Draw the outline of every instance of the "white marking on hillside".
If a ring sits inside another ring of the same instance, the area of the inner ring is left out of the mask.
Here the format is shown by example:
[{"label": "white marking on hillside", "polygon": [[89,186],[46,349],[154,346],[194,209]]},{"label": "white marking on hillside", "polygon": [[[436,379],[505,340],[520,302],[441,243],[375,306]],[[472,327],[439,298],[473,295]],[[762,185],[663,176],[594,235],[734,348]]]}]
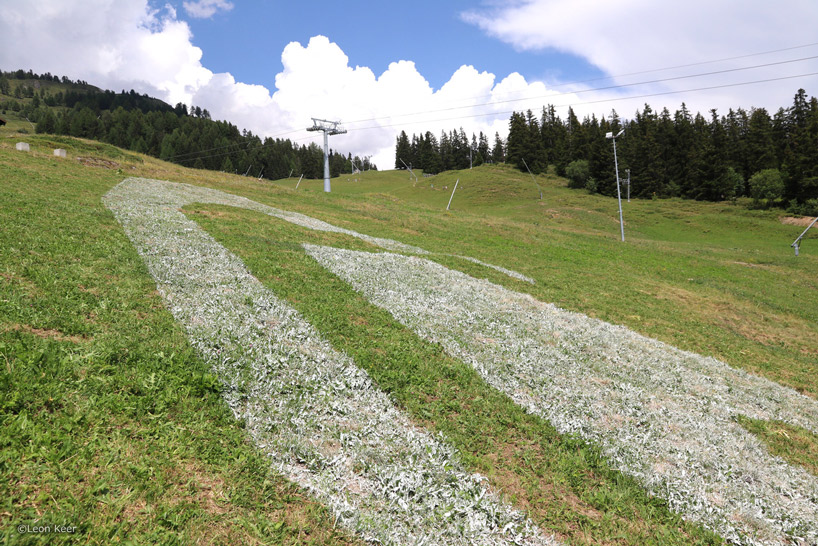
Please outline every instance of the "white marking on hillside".
[{"label": "white marking on hillside", "polygon": [[736,369],[714,359],[685,352],[632,331],[556,307],[421,258],[305,245],[309,255],[423,338],[442,345],[448,353],[471,365],[486,381],[533,414],[540,415],[564,433],[576,433],[597,443],[614,467],[637,478],[650,493],[666,499],[674,510],[708,527],[736,544],[818,544],[818,477],[771,455],[762,443],[733,420],[736,413],[759,419],[781,420],[818,433],[818,402],[786,387]]},{"label": "white marking on hillside", "polygon": [[184,327],[194,348],[209,362],[225,386],[224,397],[238,419],[243,420],[254,442],[270,456],[279,472],[303,486],[328,506],[338,522],[367,540],[384,544],[533,545],[556,544],[518,511],[503,502],[486,486],[484,477],[466,472],[444,440],[414,426],[347,356],[334,350],[306,320],[253,277],[242,262],[177,209],[192,202],[215,203],[258,210],[313,229],[346,232],[309,218],[266,207],[249,200],[206,188],[140,179],[128,179],[104,195],[103,202],[111,210],[142,257],[171,313]]},{"label": "white marking on hillside", "polygon": [[487,267],[494,269],[511,277],[531,284],[535,284],[535,280],[515,271],[499,266],[493,265],[471,257],[456,255],[450,255],[459,258]]}]

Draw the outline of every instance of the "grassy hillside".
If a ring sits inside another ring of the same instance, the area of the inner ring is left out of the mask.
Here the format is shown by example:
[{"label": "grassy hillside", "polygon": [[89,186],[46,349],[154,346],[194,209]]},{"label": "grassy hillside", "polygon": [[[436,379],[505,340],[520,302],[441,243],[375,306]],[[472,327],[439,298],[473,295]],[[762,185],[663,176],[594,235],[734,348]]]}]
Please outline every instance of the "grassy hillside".
[{"label": "grassy hillside", "polygon": [[[626,243],[620,243],[616,200],[565,188],[565,181],[549,175],[538,178],[545,194],[541,201],[531,177],[506,166],[486,166],[475,170],[446,173],[415,182],[404,172],[366,173],[356,183],[343,176],[334,182],[331,196],[321,195],[322,181],[303,181],[298,188],[309,200],[287,194],[276,201],[337,224],[366,232],[371,231],[437,252],[463,254],[513,269],[538,280],[537,285],[518,288],[542,300],[630,328],[688,350],[711,355],[816,396],[818,385],[813,375],[818,348],[818,294],[815,289],[818,258],[818,232],[809,232],[798,258],[789,246],[806,226],[782,222],[779,211],[750,210],[730,203],[707,203],[684,200],[635,200],[623,203]],[[457,178],[460,182],[449,212],[444,211]],[[284,181],[276,185],[292,188],[296,182]],[[505,284],[501,275],[491,279]]]},{"label": "grassy hillside", "polygon": [[[615,201],[565,188],[561,179],[541,175],[542,201],[531,178],[502,165],[411,180],[406,172],[370,172],[333,179],[333,193],[322,193],[323,181],[258,182],[254,179],[182,168],[102,144],[61,137],[14,135],[0,128],[0,250],[0,348],[3,384],[0,531],[5,543],[117,543],[356,543],[356,539],[336,529],[325,509],[269,469],[221,401],[218,384],[164,307],[143,264],[100,197],[128,175],[210,186],[371,235],[396,239],[435,252],[468,256],[517,271],[536,280],[534,286],[454,256],[433,257],[445,265],[572,310],[613,322],[688,350],[713,356],[816,397],[818,352],[818,234],[807,236],[798,259],[788,246],[804,227],[782,223],[775,213],[732,205],[678,201],[634,201],[625,205],[626,243],[620,243]],[[670,513],[663,502],[646,496],[635,482],[610,469],[594,446],[559,434],[487,386],[471,369],[420,339],[309,259],[298,244],[304,242],[355,247],[345,235],[308,232],[249,211],[199,204],[184,210],[244,261],[257,277],[299,310],[338,348],[351,355],[419,425],[444,433],[470,469],[480,472],[546,530],[573,544],[719,543],[718,538]],[[816,472],[816,436],[785,425],[741,419],[743,425],[767,441],[773,450]],[[74,534],[19,534],[16,525],[76,525]],[[31,142],[31,154],[14,151],[16,141]],[[444,211],[457,178],[461,179],[449,212]],[[55,147],[67,148],[69,158],[52,157]]]}]

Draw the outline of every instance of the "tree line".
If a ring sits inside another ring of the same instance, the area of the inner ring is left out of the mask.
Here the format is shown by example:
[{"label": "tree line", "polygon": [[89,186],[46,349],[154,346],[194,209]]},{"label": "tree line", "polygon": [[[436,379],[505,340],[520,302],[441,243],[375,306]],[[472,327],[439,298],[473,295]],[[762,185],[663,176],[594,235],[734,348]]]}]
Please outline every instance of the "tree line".
[{"label": "tree line", "polygon": [[[271,179],[285,178],[293,174],[315,179],[323,178],[323,149],[315,143],[300,145],[288,139],[262,138],[225,121],[214,121],[206,109],[180,103],[173,107],[157,99],[131,91],[125,92],[102,91],[83,82],[76,82],[49,74],[41,75],[19,70],[15,72],[0,72],[0,93],[12,97],[0,102],[0,111],[13,110],[35,125],[35,132],[75,136],[107,142],[116,146],[190,167],[250,175]],[[369,156],[362,157],[330,151],[330,173],[333,177],[359,170],[377,170]],[[61,88],[30,85],[33,80],[62,83]],[[12,90],[9,82],[14,79],[19,80]],[[78,85],[87,86],[83,88],[65,88]]]},{"label": "tree line", "polygon": [[505,161],[504,144],[499,134],[495,133],[494,144],[490,147],[488,139],[481,131],[478,136],[472,133],[470,140],[461,126],[460,130],[442,131],[439,141],[430,131],[420,135],[413,134],[411,140],[403,130],[396,139],[396,151],[395,168],[402,169],[406,167],[422,169],[425,173],[434,174],[448,170],[463,169],[487,163],[499,163]]},{"label": "tree line", "polygon": [[552,105],[544,107],[538,116],[531,111],[513,113],[509,121],[509,133],[505,143],[495,134],[495,144],[489,153],[485,137],[466,139],[463,131],[442,134],[439,141],[429,132],[409,139],[402,131],[396,143],[396,167],[402,168],[399,158],[411,157],[416,166],[431,173],[468,167],[468,150],[480,161],[504,161],[520,169],[540,173],[553,166],[558,174],[569,178],[571,186],[607,195],[616,195],[616,183],[612,142],[605,135],[625,129],[624,135],[617,139],[617,157],[622,179],[630,172],[631,195],[642,198],[673,197],[717,201],[745,196],[753,198],[753,204],[785,206],[795,213],[818,215],[818,100],[801,89],[794,96],[793,105],[771,114],[763,108],[730,109],[725,116],[712,109],[707,117],[691,113],[684,103],[673,114],[666,108],[657,113],[647,104],[630,120],[621,119],[614,110],[609,116],[586,116],[580,121],[570,107],[566,119],[561,119]]}]

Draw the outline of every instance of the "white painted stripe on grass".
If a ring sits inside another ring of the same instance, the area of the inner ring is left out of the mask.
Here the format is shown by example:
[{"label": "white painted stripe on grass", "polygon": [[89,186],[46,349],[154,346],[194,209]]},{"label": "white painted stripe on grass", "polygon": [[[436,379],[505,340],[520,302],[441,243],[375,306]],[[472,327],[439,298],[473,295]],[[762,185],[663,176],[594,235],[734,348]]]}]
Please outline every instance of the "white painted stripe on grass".
[{"label": "white painted stripe on grass", "polygon": [[197,202],[219,204],[249,209],[276,217],[289,222],[312,230],[347,234],[388,250],[399,252],[419,254],[429,254],[424,249],[389,239],[375,237],[359,233],[355,231],[338,227],[323,221],[299,213],[287,211],[259,203],[243,197],[203,187],[180,183],[173,183],[155,180],[130,178],[122,182],[127,186],[137,185],[142,191],[149,193],[159,192],[175,202],[187,204]]},{"label": "white painted stripe on grass", "polygon": [[452,355],[472,365],[487,382],[503,392],[528,411],[546,418],[561,432],[576,433],[597,443],[614,467],[637,478],[651,494],[665,498],[675,510],[739,544],[818,544],[818,477],[769,454],[763,444],[734,421],[733,416],[740,413],[754,418],[783,420],[818,433],[818,402],[776,383],[743,372],[714,359],[682,351],[629,330],[556,307],[421,258],[384,253],[379,254],[305,245],[308,254],[425,339],[440,344]]},{"label": "white painted stripe on grass", "polygon": [[535,284],[535,280],[513,270],[487,263],[475,258],[459,255],[450,255],[459,258],[490,268],[494,269],[511,277],[531,284]]},{"label": "white painted stripe on grass", "polygon": [[[279,472],[308,489],[330,508],[338,522],[364,538],[385,544],[532,545],[556,544],[518,511],[499,500],[480,475],[465,472],[450,445],[413,425],[347,356],[334,350],[306,320],[253,277],[242,262],[177,209],[191,202],[217,203],[266,211],[270,208],[216,190],[142,179],[128,179],[104,195],[103,202],[112,211],[139,252],[172,314],[185,327],[192,344],[213,367],[225,386],[225,399],[238,419],[243,420],[255,443],[270,456]],[[313,226],[311,219],[296,218],[301,225]]]}]

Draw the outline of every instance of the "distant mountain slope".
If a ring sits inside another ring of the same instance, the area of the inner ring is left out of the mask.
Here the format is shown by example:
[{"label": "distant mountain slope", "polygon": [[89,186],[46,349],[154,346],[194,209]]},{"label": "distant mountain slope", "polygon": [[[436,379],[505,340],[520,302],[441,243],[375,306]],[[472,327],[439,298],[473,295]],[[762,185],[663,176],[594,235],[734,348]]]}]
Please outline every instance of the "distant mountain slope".
[{"label": "distant mountain slope", "polygon": [[[258,178],[279,179],[295,174],[311,178],[323,178],[323,150],[314,143],[300,145],[288,140],[262,138],[227,121],[213,121],[208,110],[180,103],[172,106],[159,99],[131,90],[118,92],[103,90],[84,81],[75,81],[47,73],[40,75],[30,71],[17,70],[12,72],[0,72],[0,114],[10,123],[3,131],[50,133],[94,139],[190,167],[251,175]],[[352,172],[353,164],[364,169],[375,169],[368,158],[341,154],[336,151],[330,155],[331,176]]]}]

